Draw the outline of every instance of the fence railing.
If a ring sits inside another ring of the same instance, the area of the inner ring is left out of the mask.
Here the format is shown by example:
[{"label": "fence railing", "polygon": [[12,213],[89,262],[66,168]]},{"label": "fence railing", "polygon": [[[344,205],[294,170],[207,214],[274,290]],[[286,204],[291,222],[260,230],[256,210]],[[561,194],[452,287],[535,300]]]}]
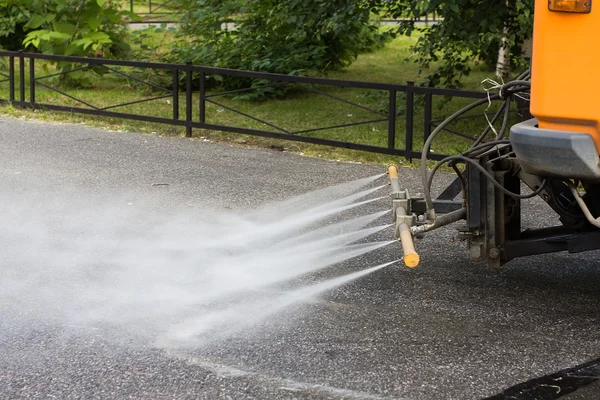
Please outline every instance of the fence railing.
[{"label": "fence railing", "polygon": [[436,23],[441,20],[440,16],[434,11],[433,13],[424,16],[418,17],[402,17],[393,19],[387,18],[383,18],[381,22],[385,25],[393,25],[398,24],[402,22],[407,22],[411,21],[419,24],[423,24],[427,25],[431,23]]},{"label": "fence railing", "polygon": [[129,0],[128,9],[132,12],[150,22],[175,22],[178,18],[177,13],[174,9],[176,6],[173,0],[151,0],[139,1]]},{"label": "fence railing", "polygon": [[[419,130],[419,142],[424,142],[430,134],[436,122],[432,115],[434,96],[448,96],[469,99],[483,98],[487,94],[480,92],[414,86],[411,81],[404,85],[276,74],[216,68],[186,64],[173,64],[61,56],[19,52],[0,51],[0,66],[4,60],[4,72],[0,68],[0,101],[19,107],[62,111],[99,116],[120,118],[185,127],[186,136],[191,137],[193,128],[259,136],[405,157],[409,161],[422,155],[414,146],[415,130]],[[357,121],[354,115],[350,122],[335,120],[332,113],[331,123],[326,126],[313,126],[310,115],[299,117],[301,127],[292,127],[270,119],[270,112],[254,113],[256,106],[265,107],[270,101],[262,102],[255,106],[249,101],[231,101],[231,97],[255,90],[271,90],[284,87],[304,90],[325,98],[327,107],[347,107],[363,118]],[[85,90],[70,90],[51,80],[90,70],[96,71],[97,80],[107,75],[130,82],[124,91],[117,87],[119,102],[96,104],[85,96]],[[251,79],[258,86],[227,91],[207,90],[207,82],[225,76]],[[367,133],[363,142],[353,140],[351,131],[345,141],[330,133],[353,128]],[[52,72],[37,65],[45,62],[67,62],[73,67],[67,72]],[[357,100],[363,90],[374,92],[379,106],[368,105]],[[142,104],[156,101],[168,108],[161,116],[144,109]],[[131,85],[137,85],[148,93],[141,98],[129,97]],[[215,112],[225,111],[244,123],[234,123],[222,118],[217,120]],[[148,71],[157,71],[162,81],[157,83],[147,79]],[[344,97],[336,93],[337,88],[353,89],[352,95]],[[445,155],[430,153],[429,158],[439,160]],[[374,126],[382,126],[381,132],[371,134]],[[51,101],[57,96],[61,98],[61,102]],[[418,96],[418,111],[415,103]]]},{"label": "fence railing", "polygon": [[[136,14],[141,17],[147,22],[155,22],[153,23],[163,22],[176,23],[181,15],[177,12],[174,0],[129,0],[127,7],[131,12]],[[392,25],[406,20],[414,21],[418,24],[427,24],[440,22],[440,17],[435,11],[431,13],[420,17],[408,17],[396,19],[383,18],[381,22],[385,25]]]}]

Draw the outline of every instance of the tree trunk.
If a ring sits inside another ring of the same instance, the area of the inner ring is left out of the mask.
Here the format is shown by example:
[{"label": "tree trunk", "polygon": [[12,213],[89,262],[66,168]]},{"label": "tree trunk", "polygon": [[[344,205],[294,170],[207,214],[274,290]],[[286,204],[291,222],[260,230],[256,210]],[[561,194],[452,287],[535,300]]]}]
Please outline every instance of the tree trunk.
[{"label": "tree trunk", "polygon": [[509,33],[509,21],[511,17],[511,5],[510,0],[506,0],[505,3],[508,11],[504,26],[500,49],[499,49],[497,62],[496,69],[496,76],[504,82],[509,78],[510,66],[510,50],[508,41]]},{"label": "tree trunk", "polygon": [[498,58],[496,68],[496,77],[505,81],[509,78],[510,66],[510,51],[508,43],[508,29],[509,28],[505,27],[503,33],[502,42],[498,54]]}]

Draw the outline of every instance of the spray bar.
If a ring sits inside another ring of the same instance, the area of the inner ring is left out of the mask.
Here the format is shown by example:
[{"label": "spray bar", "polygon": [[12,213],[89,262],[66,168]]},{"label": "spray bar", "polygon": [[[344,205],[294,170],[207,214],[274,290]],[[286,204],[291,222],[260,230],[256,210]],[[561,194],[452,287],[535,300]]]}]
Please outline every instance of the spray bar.
[{"label": "spray bar", "polygon": [[401,190],[398,178],[398,166],[392,164],[387,167],[386,171],[389,176],[392,191],[391,195],[394,202],[394,214],[396,221],[396,235],[402,244],[404,256],[403,259],[406,266],[410,268],[416,267],[420,263],[420,258],[414,247],[413,239],[413,235],[410,228],[413,224],[413,218],[408,208],[410,203],[406,191]]},{"label": "spray bar", "polygon": [[[404,260],[405,264],[410,268],[417,267],[420,261],[420,258],[414,247],[413,238],[411,228],[406,222],[401,222],[397,227],[399,238],[403,248]],[[398,214],[399,213],[404,210],[403,216],[407,214],[403,207],[398,207],[396,210]]]},{"label": "spray bar", "polygon": [[400,187],[399,181],[398,178],[398,168],[396,165],[392,164],[387,167],[386,172],[389,176],[391,186],[392,190],[392,197],[394,197],[400,195],[402,191]]}]

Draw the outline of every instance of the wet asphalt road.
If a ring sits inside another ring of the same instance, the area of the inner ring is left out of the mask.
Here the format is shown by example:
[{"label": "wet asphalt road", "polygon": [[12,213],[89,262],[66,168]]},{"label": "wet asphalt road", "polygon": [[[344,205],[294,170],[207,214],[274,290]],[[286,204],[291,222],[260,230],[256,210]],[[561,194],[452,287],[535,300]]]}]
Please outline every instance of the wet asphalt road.
[{"label": "wet asphalt road", "polygon": [[[108,331],[36,321],[0,294],[0,398],[205,399],[476,399],[492,396],[516,384],[600,357],[599,324],[600,264],[597,251],[581,255],[557,254],[513,261],[498,272],[469,261],[464,244],[454,240],[453,228],[435,232],[417,243],[423,263],[418,269],[387,268],[322,296],[318,300],[287,311],[250,332],[226,339],[207,349],[160,349],[147,339]],[[240,148],[195,141],[110,132],[80,126],[36,123],[0,118],[0,222],[2,218],[2,202],[16,194],[50,199],[66,190],[72,197],[118,199],[126,192],[128,201],[150,201],[157,214],[199,205],[221,209],[246,209],[338,183],[383,172],[383,166],[337,163],[266,150]],[[328,270],[323,275],[335,275],[399,258],[399,246],[392,246]],[[555,220],[542,203],[535,202],[526,209],[525,221],[534,224],[551,223]],[[420,190],[417,171],[403,170],[401,179],[409,189]],[[598,387],[591,385],[566,398],[600,398]],[[378,235],[383,241],[391,232],[385,231]],[[369,206],[375,211],[381,209],[381,204]]]}]

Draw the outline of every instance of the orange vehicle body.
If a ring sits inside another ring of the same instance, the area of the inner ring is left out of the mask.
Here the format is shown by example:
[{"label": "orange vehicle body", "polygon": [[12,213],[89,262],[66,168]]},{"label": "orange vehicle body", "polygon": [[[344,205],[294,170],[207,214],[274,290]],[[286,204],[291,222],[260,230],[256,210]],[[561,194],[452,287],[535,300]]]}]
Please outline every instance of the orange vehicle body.
[{"label": "orange vehicle body", "polygon": [[593,138],[597,149],[600,150],[600,3],[591,5],[591,13],[579,13],[550,11],[548,1],[536,0],[535,5],[535,16],[533,42],[531,84],[531,112],[539,122],[539,128],[574,132],[589,133]]}]

